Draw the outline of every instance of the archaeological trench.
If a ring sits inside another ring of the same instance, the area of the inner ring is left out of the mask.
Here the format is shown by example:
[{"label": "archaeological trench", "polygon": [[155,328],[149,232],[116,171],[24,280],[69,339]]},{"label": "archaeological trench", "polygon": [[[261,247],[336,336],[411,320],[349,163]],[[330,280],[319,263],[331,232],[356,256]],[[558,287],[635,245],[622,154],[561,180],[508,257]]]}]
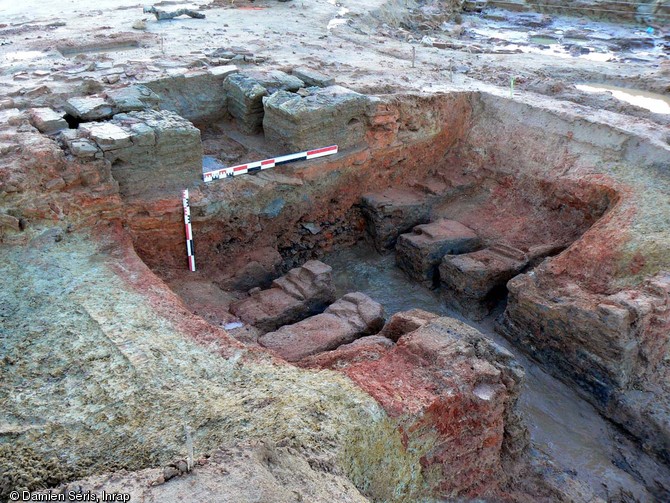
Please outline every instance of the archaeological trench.
[{"label": "archaeological trench", "polygon": [[[118,82],[85,94],[72,85],[43,99],[3,110],[0,177],[0,361],[0,499],[9,499],[11,491],[130,493],[132,501],[399,501],[669,501],[670,495],[670,140],[669,129],[597,109],[584,110],[546,96],[495,87],[436,91],[356,92],[333,75],[307,67],[275,69],[270,65],[227,64],[134,83]],[[202,172],[337,144],[337,154],[205,183]],[[605,432],[614,457],[576,464],[539,446],[536,436],[578,445]],[[526,396],[536,397],[583,436],[568,439],[546,427]],[[182,192],[188,188],[196,272],[188,269]]]}]

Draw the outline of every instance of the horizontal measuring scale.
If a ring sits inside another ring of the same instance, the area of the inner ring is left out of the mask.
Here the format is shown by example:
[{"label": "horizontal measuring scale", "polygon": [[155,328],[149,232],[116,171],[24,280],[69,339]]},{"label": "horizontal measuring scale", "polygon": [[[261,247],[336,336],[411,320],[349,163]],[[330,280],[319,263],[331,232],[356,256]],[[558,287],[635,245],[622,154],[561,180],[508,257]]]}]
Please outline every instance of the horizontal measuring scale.
[{"label": "horizontal measuring scale", "polygon": [[206,172],[203,173],[203,178],[206,183],[226,177],[232,177],[275,167],[280,165],[298,161],[307,160],[334,154],[338,153],[338,145],[325,147],[298,153],[286,155],[268,159],[220,169]]}]

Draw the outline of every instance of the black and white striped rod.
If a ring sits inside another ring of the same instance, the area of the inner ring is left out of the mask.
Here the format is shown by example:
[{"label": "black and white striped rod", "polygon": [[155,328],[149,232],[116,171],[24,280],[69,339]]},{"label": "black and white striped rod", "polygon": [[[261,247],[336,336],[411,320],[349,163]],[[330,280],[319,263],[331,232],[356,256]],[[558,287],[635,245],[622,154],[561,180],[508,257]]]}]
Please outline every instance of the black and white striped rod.
[{"label": "black and white striped rod", "polygon": [[182,190],[182,201],[183,205],[185,229],[187,254],[188,260],[189,270],[193,272],[196,270],[195,262],[194,245],[191,222],[189,199],[189,193],[188,189]]}]

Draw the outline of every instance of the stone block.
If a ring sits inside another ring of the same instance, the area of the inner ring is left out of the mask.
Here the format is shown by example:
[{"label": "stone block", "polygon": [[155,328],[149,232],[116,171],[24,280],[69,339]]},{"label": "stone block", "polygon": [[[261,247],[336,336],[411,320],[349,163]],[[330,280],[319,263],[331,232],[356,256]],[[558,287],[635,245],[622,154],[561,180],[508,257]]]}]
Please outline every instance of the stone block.
[{"label": "stone block", "polygon": [[423,476],[435,479],[431,492],[450,499],[455,495],[468,499],[477,498],[494,488],[501,477],[505,459],[520,454],[528,443],[528,432],[516,409],[525,373],[510,352],[492,342],[475,329],[452,318],[439,317],[402,336],[394,346],[386,347],[372,343],[361,343],[360,347],[344,347],[303,360],[299,364],[315,368],[330,368],[342,372],[373,396],[391,418],[402,418],[402,430],[411,445],[421,445],[425,442],[432,442],[431,454],[422,459]]},{"label": "stone block", "polygon": [[347,294],[326,309],[325,313],[335,315],[346,320],[358,333],[366,335],[379,332],[384,327],[384,310],[382,306],[363,293],[357,292]]},{"label": "stone block", "polygon": [[378,335],[371,335],[359,338],[350,343],[341,345],[337,349],[320,353],[301,359],[297,364],[303,367],[317,368],[342,369],[350,365],[369,360],[377,360],[382,357],[384,353],[394,346],[394,342],[386,337]]},{"label": "stone block", "polygon": [[30,110],[29,115],[31,124],[43,134],[53,134],[65,129],[68,129],[68,125],[64,118],[62,113],[58,113],[50,108],[34,108]]},{"label": "stone block", "polygon": [[217,66],[209,69],[209,73],[213,76],[217,78],[225,79],[227,76],[238,72],[238,69],[236,65],[223,65],[221,66]]},{"label": "stone block", "polygon": [[327,308],[324,313],[305,319],[295,324],[283,326],[279,330],[265,334],[259,338],[259,343],[289,361],[297,361],[310,356],[332,350],[344,344],[351,343],[356,339],[365,335],[374,334],[382,328],[384,321],[384,314],[383,307],[364,294],[358,292],[348,294]]},{"label": "stone block", "polygon": [[92,123],[82,124],[79,129],[90,138],[104,151],[119,149],[131,146],[132,145],[130,132],[116,124],[110,122],[106,123],[90,122]]},{"label": "stone block", "polygon": [[307,317],[322,312],[334,299],[334,289],[332,283],[332,268],[318,261],[308,261],[301,267],[292,269],[284,276],[274,281],[269,289],[257,291],[248,298],[232,303],[229,311],[245,322],[254,326],[264,332],[269,332],[275,330],[283,325],[294,323]]},{"label": "stone block", "polygon": [[114,114],[120,113],[158,108],[160,101],[160,97],[149,88],[143,85],[131,85],[126,87],[107,91],[105,94],[113,107]]},{"label": "stone block", "polygon": [[68,99],[64,106],[66,112],[77,119],[84,121],[97,121],[111,118],[114,112],[112,107],[103,97],[77,97]]},{"label": "stone block", "polygon": [[524,348],[548,370],[588,394],[589,399],[600,411],[637,436],[644,448],[667,460],[670,449],[670,414],[666,403],[658,400],[658,381],[641,379],[641,376],[663,376],[670,346],[670,331],[668,327],[668,314],[670,306],[670,272],[660,272],[640,284],[609,294],[597,293],[562,275],[547,274],[551,265],[545,263],[529,273],[518,275],[508,282],[509,297],[502,321],[497,328],[517,347]]},{"label": "stone block", "polygon": [[411,233],[400,235],[395,248],[396,252],[396,263],[402,269],[413,279],[429,287],[438,286],[440,281],[437,272],[437,268],[444,256],[448,254],[455,255],[474,251],[480,247],[480,240],[473,230],[454,220],[441,219],[437,221],[416,226]]},{"label": "stone block", "polygon": [[228,75],[224,81],[224,89],[226,93],[229,113],[237,120],[239,129],[243,132],[249,134],[253,134],[259,132],[262,128],[264,114],[263,103],[263,97],[268,96],[268,91],[255,79],[249,76],[241,74]]},{"label": "stone block", "polygon": [[[544,285],[532,274],[521,274],[509,281],[509,299],[500,330],[522,347],[533,347],[549,366],[589,391],[600,405],[607,405],[615,391],[626,387],[639,372],[642,350],[635,325],[648,322],[649,316],[635,310],[632,305],[624,301],[626,290],[611,296],[594,295],[569,282],[564,286]],[[649,299],[644,292],[635,291],[635,304],[646,303]]]},{"label": "stone block", "polygon": [[64,129],[59,132],[58,139],[67,143],[80,138],[82,135],[82,131],[78,129]]},{"label": "stone block", "polygon": [[290,151],[299,151],[336,144],[342,149],[359,144],[364,137],[366,129],[366,119],[365,114],[369,97],[339,86],[331,86],[323,89],[316,89],[305,96],[280,90],[264,100],[265,116],[263,120],[263,128],[267,138],[278,143]]},{"label": "stone block", "polygon": [[444,297],[449,305],[466,315],[475,319],[480,319],[488,314],[504,291],[507,282],[522,271],[528,263],[528,257],[521,251],[505,245],[495,245],[489,248],[470,253],[459,255],[445,255],[439,267],[440,280]]},{"label": "stone block", "polygon": [[332,296],[332,268],[319,261],[313,260],[307,262],[300,267],[292,269],[285,275],[273,281],[272,286],[279,288],[300,300],[319,299],[330,299]]},{"label": "stone block", "polygon": [[362,211],[365,218],[367,231],[376,249],[381,253],[393,248],[399,235],[406,232],[418,225],[429,222],[431,209],[431,200],[422,192],[410,189],[398,189],[392,188],[380,192],[364,194],[362,198]]},{"label": "stone block", "polygon": [[133,145],[144,146],[152,146],[156,144],[156,135],[153,128],[152,128],[145,123],[138,123],[130,125],[131,135],[131,140]]},{"label": "stone block", "polygon": [[339,350],[340,349],[354,349],[360,350],[361,348],[374,347],[380,347],[386,349],[393,347],[394,344],[392,340],[385,336],[379,335],[370,335],[357,339],[350,343],[340,346]]},{"label": "stone block", "polygon": [[294,75],[290,75],[284,72],[277,70],[273,70],[268,72],[254,71],[245,72],[245,74],[253,78],[271,94],[280,90],[294,92],[306,85],[301,79]]},{"label": "stone block", "polygon": [[74,156],[82,158],[94,158],[99,151],[100,151],[96,144],[92,141],[84,138],[79,138],[81,139],[74,140],[68,143],[70,151]]},{"label": "stone block", "polygon": [[300,67],[292,69],[292,75],[300,79],[309,86],[325,87],[335,85],[335,79],[315,70],[305,67]]}]

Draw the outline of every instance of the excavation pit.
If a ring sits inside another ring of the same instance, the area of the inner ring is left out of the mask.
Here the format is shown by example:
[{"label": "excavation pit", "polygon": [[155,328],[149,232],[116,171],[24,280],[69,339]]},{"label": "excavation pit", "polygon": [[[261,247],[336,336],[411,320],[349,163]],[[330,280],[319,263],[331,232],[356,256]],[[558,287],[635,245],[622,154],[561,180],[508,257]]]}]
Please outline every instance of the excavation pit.
[{"label": "excavation pit", "polygon": [[[490,137],[490,124],[479,109],[485,107],[500,108],[500,120],[506,120],[508,100],[476,93],[455,93],[429,98],[415,96],[384,98],[370,97],[364,120],[357,120],[353,126],[367,129],[358,142],[331,158],[283,166],[253,174],[205,183],[199,178],[206,169],[258,160],[286,153],[281,143],[239,127],[239,119],[223,118],[199,123],[199,130],[164,111],[136,112],[118,115],[109,123],[83,125],[98,144],[118,130],[113,148],[100,145],[105,158],[112,161],[112,174],[119,184],[136,250],[146,263],[177,291],[194,311],[218,327],[240,320],[225,307],[251,289],[268,287],[271,281],[292,268],[367,239],[382,253],[392,253],[399,235],[431,222],[448,221],[471,231],[472,246],[434,249],[429,264],[414,258],[427,286],[440,286],[441,258],[449,253],[473,252],[480,248],[515,250],[523,259],[508,273],[490,276],[492,282],[479,297],[449,286],[453,307],[478,319],[490,311],[505,294],[505,282],[520,273],[530,271],[548,257],[558,254],[578,240],[618,201],[617,191],[598,180],[577,180],[555,176],[545,153],[529,160],[519,170],[498,137]],[[198,268],[195,274],[185,271],[180,207],[172,203],[180,185],[190,189],[190,206]],[[182,129],[193,132],[193,147],[177,134]],[[152,142],[140,142],[145,127],[155,134]],[[545,149],[542,138],[534,137],[535,147]],[[560,126],[555,141],[566,142]],[[159,162],[161,174],[145,161]],[[185,169],[184,155],[193,168]],[[465,305],[483,303],[472,310]]]},{"label": "excavation pit", "polygon": [[[166,212],[165,201],[156,207],[133,200],[129,220],[136,250],[149,266],[177,292],[194,313],[218,327],[237,326],[229,333],[250,347],[257,347],[307,366],[324,364],[330,355],[377,351],[377,339],[360,331],[360,342],[351,346],[349,335],[332,344],[322,339],[318,314],[312,323],[309,316],[263,341],[263,331],[241,320],[228,307],[267,287],[274,279],[310,260],[327,260],[330,255],[362,242],[370,243],[383,255],[393,257],[398,236],[422,225],[448,218],[472,230],[484,249],[498,250],[515,265],[490,274],[480,294],[460,289],[438,277],[449,269],[434,266],[432,284],[448,290],[440,302],[443,311],[466,320],[490,319],[504,309],[508,280],[521,274],[533,276],[537,268],[544,270],[595,231],[620,202],[619,188],[603,177],[563,177],[566,163],[574,163],[576,151],[593,163],[601,151],[599,125],[587,126],[576,139],[570,120],[545,110],[482,93],[458,93],[428,98],[416,96],[381,98],[361,122],[367,129],[358,144],[344,149],[334,157],[208,183],[193,181],[190,200],[199,271],[190,274],[185,268],[179,209]],[[237,130],[235,122],[218,121],[201,127],[205,154],[227,165],[272,157],[281,146],[259,134],[249,135]],[[290,343],[302,329],[321,341],[317,351],[298,352]],[[387,314],[424,306],[400,300],[397,310],[387,309]],[[403,273],[403,292],[419,286]],[[334,271],[335,277],[358,267],[354,262]],[[175,232],[165,232],[166,219],[175,223]],[[501,122],[510,130],[504,137],[498,134]],[[592,397],[584,394],[600,408],[599,397]],[[594,280],[589,288],[602,291]],[[519,148],[528,154],[519,160]],[[361,290],[354,287],[340,296]],[[609,474],[613,482],[622,474]]]},{"label": "excavation pit", "polygon": [[[132,500],[188,501],[223,493],[238,501],[563,501],[669,501],[670,331],[668,116],[576,87],[585,82],[667,93],[666,32],[645,16],[666,14],[658,0],[621,16],[646,20],[644,28],[539,14],[501,12],[485,2],[447,3],[355,2],[342,6],[316,0],[303,6],[275,1],[254,7],[218,1],[202,7],[206,18],[165,21],[140,19],[141,7],[107,1],[95,6],[42,3],[9,9],[1,46],[9,63],[2,74],[0,169],[0,371],[0,500],[12,490],[36,490],[62,483],[94,492],[130,492]],[[204,173],[261,160],[334,144],[338,154],[289,164],[267,162],[261,172],[204,182]],[[186,242],[181,194],[188,188],[193,241]],[[186,255],[195,242],[195,273],[188,270]]]},{"label": "excavation pit", "polygon": [[[364,114],[345,121],[347,141],[337,155],[204,183],[202,171],[288,154],[286,143],[239,125],[240,117],[225,116],[191,122],[175,111],[160,109],[116,113],[111,119],[82,122],[74,133],[63,133],[66,152],[81,161],[108,165],[121,197],[123,222],[138,255],[179,297],[191,314],[236,340],[239,346],[300,368],[337,370],[370,394],[391,417],[411,417],[419,432],[435,427],[441,433],[427,466],[437,471],[467,458],[462,478],[445,472],[430,490],[437,494],[497,491],[488,474],[526,452],[527,431],[516,410],[523,374],[508,346],[532,374],[542,370],[502,339],[496,338],[495,326],[512,340],[524,337],[524,319],[536,317],[550,344],[537,350],[530,342],[521,347],[553,371],[552,363],[560,357],[580,371],[599,364],[598,372],[586,377],[561,365],[561,378],[573,382],[602,413],[625,394],[643,360],[632,350],[633,328],[628,326],[624,302],[579,263],[571,277],[601,303],[583,307],[580,316],[596,325],[600,342],[607,339],[613,326],[622,344],[609,347],[592,346],[593,354],[565,354],[554,344],[557,322],[545,316],[539,301],[527,309],[522,282],[546,277],[568,257],[580,257],[583,245],[616,218],[627,189],[598,174],[574,176],[568,168],[585,170],[608,163],[614,149],[631,147],[626,133],[597,123],[584,123],[538,105],[482,93],[459,92],[429,96],[411,95],[368,97]],[[630,471],[608,469],[609,445],[578,478],[590,486],[600,477],[614,487],[648,491],[649,479],[632,481]],[[552,417],[548,422],[526,403],[521,409],[544,427],[532,431],[532,438],[546,440],[560,413],[539,385],[531,391]],[[187,271],[180,193],[188,187],[197,271]],[[568,466],[584,456],[580,438],[567,433],[552,455]],[[439,419],[451,415],[464,418],[478,434],[473,438]],[[632,436],[644,431],[662,440],[662,424],[629,427]],[[402,382],[409,401],[399,401],[386,384]],[[474,452],[450,447],[446,438],[459,438],[458,445],[480,445]],[[577,411],[583,405],[578,396],[570,395],[566,403]],[[569,306],[570,284],[558,304]],[[160,103],[179,103],[175,91]],[[414,314],[417,308],[430,311],[427,316]],[[447,397],[458,388],[456,403]],[[421,433],[411,441],[427,440]],[[332,275],[329,285],[321,275]],[[630,445],[631,456],[640,454]]]},{"label": "excavation pit", "polygon": [[[469,226],[477,238],[487,246],[509,246],[528,256],[521,269],[535,266],[545,257],[557,254],[576,241],[617,201],[616,191],[599,183],[545,178],[546,165],[515,173],[495,159],[496,153],[490,150],[484,159],[473,157],[474,148],[462,145],[464,136],[477,126],[472,110],[482,100],[479,94],[458,93],[425,100],[417,97],[395,98],[391,104],[380,101],[365,120],[367,131],[358,145],[342,150],[336,157],[274,168],[259,173],[205,183],[192,175],[182,176],[184,185],[190,185],[190,204],[198,256],[198,274],[185,274],[178,227],[173,233],[157,226],[166,219],[176,223],[182,218],[178,207],[166,214],[166,201],[175,195],[162,190],[143,200],[141,193],[126,196],[130,227],[138,254],[169,283],[191,282],[201,274],[226,291],[265,287],[282,272],[364,239],[371,241],[382,254],[392,252],[399,235],[421,224],[452,218],[458,225]],[[236,120],[222,119],[200,125],[204,157],[203,170],[249,162],[286,153],[278,143],[266,140],[263,134],[246,134],[238,130]],[[409,108],[425,109],[426,123],[412,116],[412,125],[407,126]],[[434,257],[428,281],[438,285],[437,264],[442,257]],[[377,141],[381,133],[395,137],[395,141]],[[123,196],[125,185],[143,186],[120,181]],[[486,144],[476,147],[478,151],[487,150]],[[362,141],[373,141],[371,148]]]}]

